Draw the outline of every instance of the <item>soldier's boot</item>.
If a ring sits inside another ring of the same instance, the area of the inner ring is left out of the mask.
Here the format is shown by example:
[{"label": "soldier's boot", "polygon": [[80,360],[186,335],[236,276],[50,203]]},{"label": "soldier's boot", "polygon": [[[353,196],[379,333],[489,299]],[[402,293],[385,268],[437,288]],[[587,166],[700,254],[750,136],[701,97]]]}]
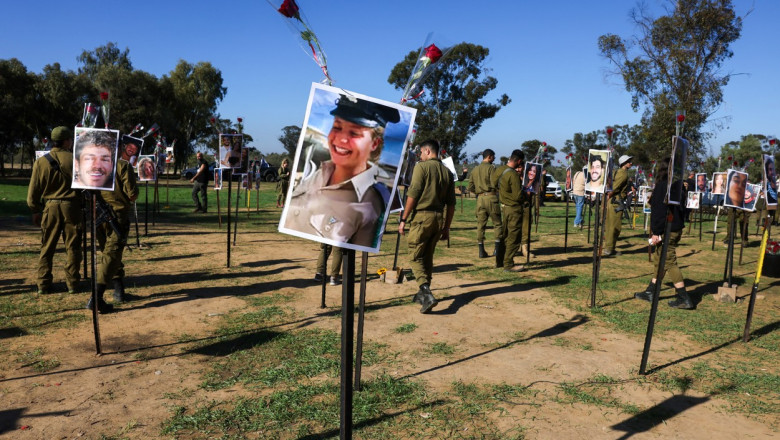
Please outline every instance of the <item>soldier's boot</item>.
[{"label": "soldier's boot", "polygon": [[488,256],[488,255],[485,250],[484,245],[484,243],[480,242],[479,244],[478,242],[479,254],[479,258],[487,258]]},{"label": "soldier's boot", "polygon": [[503,241],[501,242],[495,242],[498,244],[496,245],[497,249],[495,254],[496,262],[496,268],[501,268],[503,267],[503,263],[505,252],[505,245]]},{"label": "soldier's boot", "polygon": [[[105,302],[103,298],[106,288],[106,284],[97,284],[97,290],[98,301],[97,308],[99,313],[109,313],[113,311],[113,306]],[[91,294],[89,300],[84,309],[92,310],[93,306],[93,298]]]},{"label": "soldier's boot", "polygon": [[680,288],[675,287],[676,294],[676,298],[668,302],[668,305],[673,308],[684,309],[689,310],[694,309],[694,305],[690,297],[687,293],[684,286]]},{"label": "soldier's boot", "polygon": [[114,289],[113,294],[113,303],[118,304],[125,302],[125,289],[123,279],[119,278],[113,280]]},{"label": "soldier's boot", "polygon": [[652,302],[653,293],[655,288],[655,284],[651,281],[647,287],[644,292],[638,292],[634,293],[634,297],[637,299],[646,300],[644,301]]},{"label": "soldier's boot", "polygon": [[432,294],[429,288],[429,284],[422,284],[420,287],[421,291],[423,292],[420,313],[426,313],[430,311],[434,306],[438,304],[438,302]]},{"label": "soldier's boot", "polygon": [[497,254],[498,249],[502,242],[498,240],[494,242],[494,248],[492,252],[491,256],[495,257]]},{"label": "soldier's boot", "polygon": [[416,293],[414,295],[413,302],[417,303],[422,305],[423,302],[424,292],[421,286]]},{"label": "soldier's boot", "polygon": [[529,249],[528,244],[525,244],[521,245],[521,255],[524,256],[530,256],[530,258],[534,258],[536,256],[532,253],[530,253]]}]

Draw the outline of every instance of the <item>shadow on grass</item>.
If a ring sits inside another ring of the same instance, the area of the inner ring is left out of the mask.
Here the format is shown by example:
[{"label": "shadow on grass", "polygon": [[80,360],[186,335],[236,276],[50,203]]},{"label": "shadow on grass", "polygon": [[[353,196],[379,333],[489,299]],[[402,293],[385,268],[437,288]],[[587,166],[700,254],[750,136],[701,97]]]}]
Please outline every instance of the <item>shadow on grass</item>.
[{"label": "shadow on grass", "polygon": [[[440,399],[415,407],[400,411],[385,413],[378,417],[366,420],[359,421],[358,423],[353,424],[353,430],[372,426],[405,414],[414,412],[424,408],[427,410],[449,403],[447,401]],[[297,438],[297,440],[314,440],[334,438],[340,435],[340,429],[334,429],[324,432],[302,436]]]},{"label": "shadow on grass", "polygon": [[198,253],[197,254],[179,255],[164,257],[159,257],[149,258],[145,260],[147,261],[162,261],[175,260],[191,258],[196,258],[202,256],[202,254]]},{"label": "shadow on grass", "polygon": [[635,434],[643,433],[649,431],[656,426],[694,407],[710,400],[710,397],[696,397],[681,395],[675,395],[652,407],[635,415],[630,418],[612,426],[612,429],[626,433],[617,440],[627,440]]},{"label": "shadow on grass", "polygon": [[273,331],[262,330],[240,335],[226,340],[222,340],[187,351],[188,353],[192,353],[210,356],[225,356],[240,351],[249,349],[269,342],[283,333]]},{"label": "shadow on grass", "polygon": [[71,410],[41,413],[25,414],[26,408],[13,408],[15,409],[1,410],[0,413],[0,434],[21,429],[24,429],[20,426],[17,426],[20,418],[24,415],[25,418],[42,417],[67,415]]},{"label": "shadow on grass", "polygon": [[478,353],[441,365],[433,367],[401,377],[401,379],[420,376],[420,375],[434,371],[470,360],[525,342],[529,341],[533,339],[557,336],[583,324],[589,322],[589,318],[584,315],[578,314],[567,321],[561,322],[528,337],[511,341],[494,348]]},{"label": "shadow on grass", "polygon": [[[681,363],[690,360],[712,353],[742,340],[742,336],[733,339],[696,354],[690,355],[663,365],[657,366],[649,370],[647,374],[651,374],[661,370]],[[780,329],[780,321],[776,321],[766,325],[755,330],[750,333],[751,339],[761,337]]]}]

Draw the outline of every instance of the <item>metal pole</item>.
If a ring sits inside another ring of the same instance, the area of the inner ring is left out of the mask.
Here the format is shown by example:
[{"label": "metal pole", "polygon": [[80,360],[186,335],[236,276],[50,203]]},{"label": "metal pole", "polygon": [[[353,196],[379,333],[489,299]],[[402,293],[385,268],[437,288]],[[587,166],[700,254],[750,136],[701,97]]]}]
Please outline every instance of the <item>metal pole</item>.
[{"label": "metal pole", "polygon": [[588,225],[587,244],[591,243],[591,224],[592,204],[592,200],[588,200]]},{"label": "metal pole", "polygon": [[699,204],[699,240],[701,243],[702,239],[703,221],[703,202],[702,197],[700,197]]},{"label": "metal pole", "polygon": [[237,245],[236,244],[237,232],[237,225],[239,217],[239,212],[240,190],[240,183],[237,188],[236,197],[235,218],[233,226],[233,246]]},{"label": "metal pole", "polygon": [[567,251],[568,236],[568,232],[569,206],[569,199],[568,194],[564,191],[564,196],[566,204],[565,217],[565,230],[564,249],[564,253],[568,252]]},{"label": "metal pole", "polygon": [[356,361],[355,366],[355,374],[354,387],[356,391],[361,391],[361,382],[362,360],[363,342],[364,320],[364,315],[366,291],[368,260],[368,252],[362,252],[360,290],[359,294],[358,317],[356,352],[355,357]]},{"label": "metal pole", "polygon": [[[750,339],[750,330],[756,297],[760,280],[761,273],[763,268],[764,260],[766,253],[766,246],[770,235],[771,221],[771,216],[767,215],[764,224],[764,230],[761,243],[758,264],[749,302],[745,326],[743,334],[743,342],[747,343]],[[769,213],[772,211],[766,211]]]},{"label": "metal pole", "polygon": [[601,194],[596,194],[596,206],[593,247],[593,257],[592,278],[591,289],[590,308],[595,307],[596,295],[596,291],[598,280],[598,273],[599,267],[598,260],[600,256],[599,247],[599,224],[600,220],[599,213],[600,215]]},{"label": "metal pole", "polygon": [[716,237],[717,231],[717,226],[719,215],[721,210],[721,206],[718,206],[718,207],[714,221],[713,234],[711,251],[712,250],[714,251]]},{"label": "metal pole", "polygon": [[137,248],[140,249],[140,244],[139,227],[138,216],[137,205],[135,201],[134,200],[133,205],[135,216],[135,224],[136,240]]},{"label": "metal pole", "polygon": [[741,266],[742,265],[743,253],[748,234],[748,228],[749,218],[750,218],[749,214],[745,214],[744,217],[741,240],[740,239],[741,244],[740,247],[739,260],[738,264]]},{"label": "metal pole", "polygon": [[[662,283],[665,272],[665,262],[668,250],[669,238],[671,231],[671,223],[666,221],[664,237],[661,254],[659,258],[658,267],[656,274],[656,282],[654,288],[651,306],[651,310],[647,330],[639,372],[642,375],[647,374],[646,368],[654,329],[654,325],[658,307],[660,287]],[[667,205],[667,219],[672,213]]]},{"label": "metal pole", "polygon": [[222,224],[221,210],[220,195],[221,190],[216,190],[217,207],[218,219],[218,227],[221,228]]},{"label": "metal pole", "polygon": [[328,259],[331,253],[332,249],[331,245],[325,245],[324,251],[325,255],[324,263],[325,267],[322,275],[321,286],[321,304],[320,308],[326,308],[326,289],[328,273]]},{"label": "metal pole", "polygon": [[87,231],[88,203],[89,198],[85,196],[89,195],[89,193],[85,191],[82,197],[82,226],[81,230],[82,234],[82,255],[84,274],[84,279],[88,279],[88,264],[87,260],[88,256],[87,245]]},{"label": "metal pole", "polygon": [[145,232],[144,236],[148,236],[148,181],[146,181],[145,186]]},{"label": "metal pole", "polygon": [[230,255],[231,247],[230,243],[231,231],[231,208],[230,204],[231,200],[232,174],[232,169],[226,168],[223,172],[223,186],[224,184],[224,173],[228,173],[228,188],[227,211],[227,267],[230,268]]},{"label": "metal pole", "polygon": [[98,294],[96,270],[97,269],[96,254],[96,204],[94,194],[90,194],[90,200],[91,244],[91,252],[92,290],[92,307],[93,331],[95,339],[96,353],[98,355],[102,354],[102,350],[100,337],[98,311]]},{"label": "metal pole", "polygon": [[731,276],[732,272],[731,268],[733,264],[734,236],[735,219],[736,215],[729,215],[729,222],[730,230],[728,236],[728,241],[727,256],[725,264],[724,273],[724,281],[728,281],[728,286],[731,287],[732,283]]},{"label": "metal pole", "polygon": [[340,440],[352,440],[353,384],[353,353],[354,321],[354,285],[355,251],[351,249],[344,249],[342,295],[342,316],[340,393]]}]

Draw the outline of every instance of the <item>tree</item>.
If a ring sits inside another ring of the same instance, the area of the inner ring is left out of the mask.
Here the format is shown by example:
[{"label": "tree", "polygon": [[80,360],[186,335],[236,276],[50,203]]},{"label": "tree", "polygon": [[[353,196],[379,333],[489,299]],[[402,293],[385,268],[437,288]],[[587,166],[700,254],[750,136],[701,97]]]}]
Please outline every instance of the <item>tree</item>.
[{"label": "tree", "polygon": [[[548,145],[538,140],[535,139],[526,141],[521,144],[521,150],[524,152],[525,160],[529,162],[535,159],[537,163],[550,163],[554,155],[558,151],[555,147]],[[540,152],[541,157],[534,157]]]},{"label": "tree", "polygon": [[[447,56],[438,61],[438,65],[425,82],[425,93],[411,104],[417,111],[416,123],[418,126],[416,139],[423,140],[431,138],[437,139],[444,150],[448,152],[457,163],[466,159],[462,151],[463,146],[480,128],[484,121],[494,116],[503,107],[512,102],[506,94],[502,94],[494,103],[489,103],[483,99],[497,87],[497,79],[488,75],[489,69],[483,65],[489,53],[489,49],[478,45],[463,42],[455,46]],[[403,90],[417,61],[418,51],[414,50],[408,53],[404,60],[395,65],[387,81],[398,90]]]},{"label": "tree", "polygon": [[34,120],[36,116],[34,102],[34,89],[37,78],[16,58],[8,60],[0,60],[0,173],[5,176],[5,160],[6,156],[15,154],[17,150],[27,144],[31,154],[34,131]]},{"label": "tree", "polygon": [[291,157],[295,155],[299,138],[301,133],[301,127],[292,125],[290,126],[285,126],[282,130],[282,134],[278,139],[284,148]]},{"label": "tree", "polygon": [[[591,148],[601,150],[608,149],[609,145],[607,134],[607,127],[588,133],[575,133],[572,139],[567,140],[561,151],[568,154],[573,154],[573,166],[576,170],[586,165],[588,152]],[[613,156],[615,160],[625,153],[635,157],[634,161],[635,165],[643,166],[658,158],[649,158],[646,152],[637,148],[638,154],[631,151],[637,143],[637,141],[641,127],[637,126],[619,125],[615,125],[608,127],[613,130],[612,135],[611,145],[614,149]]]},{"label": "tree", "polygon": [[632,107],[636,112],[643,105],[641,141],[643,150],[658,149],[661,156],[669,155],[671,147],[671,135],[675,133],[675,114],[677,109],[686,111],[685,135],[691,142],[693,157],[698,158],[705,152],[702,143],[710,134],[703,131],[703,125],[723,101],[723,89],[732,75],[719,72],[720,65],[734,54],[728,47],[740,37],[743,18],[735,14],[731,0],[668,0],[667,14],[656,19],[651,18],[641,2],[631,13],[631,18],[640,30],[640,34],[625,39],[611,33],[599,36],[598,43],[600,52],[616,70],[611,73],[622,76],[627,91],[631,93]]},{"label": "tree", "polygon": [[[746,170],[748,172],[750,181],[755,183],[761,181],[762,177],[762,159],[765,136],[749,134],[751,135],[741,136],[740,141],[731,141],[722,146],[720,155],[721,161],[721,170],[732,168],[741,168],[747,165]],[[717,158],[715,158],[714,165],[717,166]]]}]

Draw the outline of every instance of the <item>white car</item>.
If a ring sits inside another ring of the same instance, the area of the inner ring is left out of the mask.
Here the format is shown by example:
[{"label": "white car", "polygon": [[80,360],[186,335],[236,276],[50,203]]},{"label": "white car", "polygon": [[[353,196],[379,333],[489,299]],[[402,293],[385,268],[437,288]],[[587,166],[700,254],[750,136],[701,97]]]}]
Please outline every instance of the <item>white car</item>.
[{"label": "white car", "polygon": [[545,177],[546,190],[545,191],[545,198],[550,197],[554,198],[554,200],[559,201],[563,201],[563,192],[561,187],[554,177],[549,174],[546,174]]}]

